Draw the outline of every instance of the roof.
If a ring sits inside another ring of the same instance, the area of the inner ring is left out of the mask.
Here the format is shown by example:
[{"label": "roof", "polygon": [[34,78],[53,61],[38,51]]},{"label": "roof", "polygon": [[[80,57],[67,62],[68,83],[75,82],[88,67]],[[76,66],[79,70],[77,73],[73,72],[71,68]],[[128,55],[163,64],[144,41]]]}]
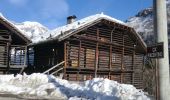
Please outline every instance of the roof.
[{"label": "roof", "polygon": [[13,32],[21,38],[28,44],[29,43],[31,43],[31,40],[25,36],[23,32],[19,29],[12,23],[4,17],[3,16],[0,12],[0,19],[1,23],[7,27],[8,27],[9,30]]},{"label": "roof", "polygon": [[107,15],[105,15],[102,13],[100,14],[96,14],[82,19],[74,22],[70,24],[64,25],[66,26],[59,27],[53,30],[48,32],[49,35],[50,33],[50,37],[47,38],[47,40],[41,41],[39,43],[31,44],[34,45],[39,44],[55,40],[61,41],[72,35],[73,33],[77,33],[77,32],[85,27],[88,27],[93,25],[93,24],[98,22],[103,19],[108,20],[108,21],[120,24],[130,28],[132,31],[134,35],[134,37],[136,37],[143,47],[144,48],[146,48],[146,44],[145,43],[139,34],[137,33],[136,32],[134,29],[126,25],[127,24],[121,21],[111,17]]},{"label": "roof", "polygon": [[102,13],[101,14],[97,14],[89,16],[77,21],[73,22],[73,23],[62,26],[55,29],[47,32],[46,34],[51,34],[46,37],[47,38],[46,40],[42,40],[36,43],[33,44],[35,44],[39,43],[56,39],[61,39],[61,38],[66,36],[67,35],[71,34],[73,31],[85,26],[86,26],[96,21],[101,19],[105,19],[116,22],[116,23],[120,23],[121,24],[126,25],[125,23],[119,20],[113,18],[109,16],[105,15]]}]

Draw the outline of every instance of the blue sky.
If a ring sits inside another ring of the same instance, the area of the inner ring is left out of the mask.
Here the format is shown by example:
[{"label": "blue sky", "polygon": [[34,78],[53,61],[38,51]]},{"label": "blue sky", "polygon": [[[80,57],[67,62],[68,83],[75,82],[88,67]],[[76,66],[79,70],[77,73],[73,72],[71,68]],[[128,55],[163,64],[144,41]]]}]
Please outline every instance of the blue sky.
[{"label": "blue sky", "polygon": [[94,14],[103,12],[105,14],[120,20],[124,21],[130,17],[135,15],[138,12],[143,9],[152,6],[152,0],[0,0],[0,12],[6,17],[10,20],[17,22],[30,21],[36,21],[42,24],[50,29],[53,29],[59,26],[66,24],[66,17],[70,15],[76,15],[78,20],[79,19],[80,19]]}]

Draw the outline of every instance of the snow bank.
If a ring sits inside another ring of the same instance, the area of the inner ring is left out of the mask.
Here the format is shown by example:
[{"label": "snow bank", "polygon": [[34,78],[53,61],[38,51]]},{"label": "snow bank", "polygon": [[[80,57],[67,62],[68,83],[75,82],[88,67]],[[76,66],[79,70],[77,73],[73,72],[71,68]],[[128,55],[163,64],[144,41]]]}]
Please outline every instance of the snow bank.
[{"label": "snow bank", "polygon": [[46,98],[56,98],[74,100],[148,100],[150,99],[146,97],[142,91],[137,90],[134,86],[125,84],[120,84],[115,81],[109,80],[110,79],[99,78],[95,78],[91,80],[86,81],[82,84],[70,83],[69,81],[56,78],[54,76],[37,73],[33,73],[35,74],[28,75],[24,74],[25,75],[18,75],[14,77],[14,75],[1,75],[0,78],[0,92],[5,93],[9,93],[26,97],[30,96],[34,96]]}]

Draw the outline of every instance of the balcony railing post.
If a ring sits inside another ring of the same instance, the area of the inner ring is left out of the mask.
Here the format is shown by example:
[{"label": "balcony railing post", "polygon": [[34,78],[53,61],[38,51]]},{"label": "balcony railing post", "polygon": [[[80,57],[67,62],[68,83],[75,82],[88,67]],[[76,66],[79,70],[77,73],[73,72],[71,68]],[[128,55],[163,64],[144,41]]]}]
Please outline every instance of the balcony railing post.
[{"label": "balcony railing post", "polygon": [[24,62],[24,66],[26,66],[27,62],[26,64],[27,60],[27,46],[25,46],[25,51]]}]

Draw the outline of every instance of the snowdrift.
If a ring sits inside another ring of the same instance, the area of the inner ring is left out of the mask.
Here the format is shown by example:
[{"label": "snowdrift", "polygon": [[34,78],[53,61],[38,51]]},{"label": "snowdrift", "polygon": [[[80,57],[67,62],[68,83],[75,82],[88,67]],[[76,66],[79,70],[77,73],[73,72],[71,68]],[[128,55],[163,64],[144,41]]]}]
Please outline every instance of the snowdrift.
[{"label": "snowdrift", "polygon": [[143,92],[139,90],[137,90],[134,86],[125,84],[121,84],[115,81],[109,80],[110,79],[98,78],[94,78],[94,79],[83,82],[80,84],[57,78],[51,75],[47,75],[38,73],[35,73],[30,75],[23,74],[25,75],[15,75],[17,76],[11,75],[0,75],[0,91],[1,93],[5,93],[17,95],[21,96],[25,98],[30,97],[39,97],[49,99],[47,98],[55,99],[57,98],[67,100],[67,99],[72,100],[151,100],[146,96],[145,96]]}]

